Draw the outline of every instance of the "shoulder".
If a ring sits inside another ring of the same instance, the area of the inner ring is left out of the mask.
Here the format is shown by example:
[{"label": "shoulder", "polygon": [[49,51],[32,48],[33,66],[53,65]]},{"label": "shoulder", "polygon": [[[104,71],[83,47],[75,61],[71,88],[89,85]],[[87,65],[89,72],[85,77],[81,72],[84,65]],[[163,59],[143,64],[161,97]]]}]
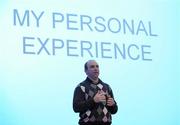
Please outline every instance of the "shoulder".
[{"label": "shoulder", "polygon": [[100,83],[105,86],[110,87],[109,84],[104,82],[100,79],[99,78]]},{"label": "shoulder", "polygon": [[90,87],[88,87],[88,82],[85,80],[81,82],[76,86],[75,91],[79,91],[86,92],[88,90],[86,89]]},{"label": "shoulder", "polygon": [[109,84],[104,82],[101,80],[100,79],[101,84],[107,88],[105,89],[109,89],[107,90],[112,91],[110,85]]},{"label": "shoulder", "polygon": [[76,87],[77,88],[81,88],[83,85],[84,87],[87,86],[88,82],[87,84],[87,80],[85,80],[79,83],[78,84]]},{"label": "shoulder", "polygon": [[88,82],[86,81],[88,80],[85,80],[81,82],[77,85],[80,86],[86,86]]}]

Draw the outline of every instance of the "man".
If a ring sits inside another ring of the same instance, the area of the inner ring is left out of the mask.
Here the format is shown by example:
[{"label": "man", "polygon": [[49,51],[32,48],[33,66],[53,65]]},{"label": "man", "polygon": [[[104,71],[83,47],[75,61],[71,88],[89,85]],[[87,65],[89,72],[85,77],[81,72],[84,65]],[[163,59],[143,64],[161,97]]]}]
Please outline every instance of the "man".
[{"label": "man", "polygon": [[73,103],[73,109],[74,111],[79,113],[80,118],[79,121],[79,125],[111,125],[112,119],[111,114],[115,114],[117,112],[118,108],[115,99],[114,101],[113,93],[109,85],[105,83],[99,79],[99,66],[95,60],[90,60],[85,63],[84,68],[87,78],[76,87],[74,92]]}]

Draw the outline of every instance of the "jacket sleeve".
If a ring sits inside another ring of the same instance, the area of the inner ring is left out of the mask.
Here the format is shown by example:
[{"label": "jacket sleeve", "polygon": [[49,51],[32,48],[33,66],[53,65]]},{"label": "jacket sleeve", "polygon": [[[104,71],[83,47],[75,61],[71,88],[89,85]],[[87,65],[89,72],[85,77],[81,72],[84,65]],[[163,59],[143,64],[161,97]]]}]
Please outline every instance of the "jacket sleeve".
[{"label": "jacket sleeve", "polygon": [[73,102],[73,108],[74,112],[84,112],[88,110],[88,109],[92,109],[94,107],[95,103],[93,99],[94,98],[87,99],[86,101],[85,97],[85,93],[81,90],[80,86],[77,86],[75,89],[74,93]]},{"label": "jacket sleeve", "polygon": [[118,110],[118,107],[113,95],[112,89],[109,87],[109,95],[114,99],[115,103],[113,106],[109,106],[107,107],[108,109],[111,113],[111,114],[115,114]]}]

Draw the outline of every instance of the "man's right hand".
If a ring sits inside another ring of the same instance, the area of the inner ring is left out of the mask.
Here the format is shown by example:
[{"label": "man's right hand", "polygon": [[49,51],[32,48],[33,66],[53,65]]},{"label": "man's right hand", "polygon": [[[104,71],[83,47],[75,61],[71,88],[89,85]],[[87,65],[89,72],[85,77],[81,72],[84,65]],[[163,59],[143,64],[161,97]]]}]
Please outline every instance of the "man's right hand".
[{"label": "man's right hand", "polygon": [[106,97],[104,92],[99,90],[98,91],[94,97],[95,98],[93,98],[96,103],[102,102],[106,102]]}]

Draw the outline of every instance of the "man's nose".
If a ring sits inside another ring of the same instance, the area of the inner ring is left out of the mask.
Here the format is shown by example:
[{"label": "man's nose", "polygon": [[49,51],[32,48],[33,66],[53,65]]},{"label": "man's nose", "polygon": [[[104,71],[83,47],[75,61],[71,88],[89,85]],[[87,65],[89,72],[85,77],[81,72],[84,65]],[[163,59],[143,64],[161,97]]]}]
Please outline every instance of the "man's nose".
[{"label": "man's nose", "polygon": [[97,67],[95,67],[95,70],[98,71],[100,69]]}]

